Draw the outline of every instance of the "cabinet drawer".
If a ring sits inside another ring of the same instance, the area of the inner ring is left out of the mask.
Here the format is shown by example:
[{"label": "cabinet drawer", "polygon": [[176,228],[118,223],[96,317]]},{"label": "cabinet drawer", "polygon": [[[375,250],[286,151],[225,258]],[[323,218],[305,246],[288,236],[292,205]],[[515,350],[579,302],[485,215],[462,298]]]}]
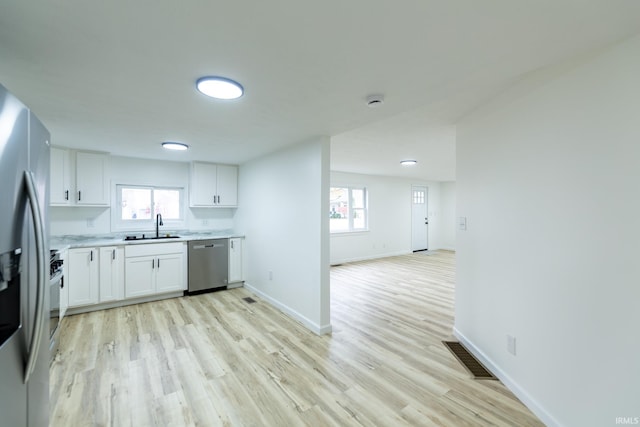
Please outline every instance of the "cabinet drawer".
[{"label": "cabinet drawer", "polygon": [[155,256],[164,254],[181,253],[184,251],[184,242],[174,242],[172,243],[141,244],[130,245],[125,247],[125,257],[150,256]]}]

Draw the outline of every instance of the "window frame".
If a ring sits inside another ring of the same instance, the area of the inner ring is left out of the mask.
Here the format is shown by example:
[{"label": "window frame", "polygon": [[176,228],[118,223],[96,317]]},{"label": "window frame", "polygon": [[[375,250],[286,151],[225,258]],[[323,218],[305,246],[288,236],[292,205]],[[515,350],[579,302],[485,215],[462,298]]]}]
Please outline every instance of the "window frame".
[{"label": "window frame", "polygon": [[[332,230],[331,227],[331,217],[329,225],[330,234],[334,235],[343,234],[369,232],[369,192],[366,186],[362,185],[330,185],[330,192],[334,189],[343,189],[347,190],[347,199],[348,197],[347,209],[348,229]],[[354,190],[363,191],[363,208],[354,208],[354,198],[353,194]],[[360,228],[354,228],[354,211],[362,212],[364,216],[364,227]],[[331,214],[331,198],[329,198],[330,205],[329,208],[330,216]]]},{"label": "window frame", "polygon": [[171,230],[184,229],[186,224],[185,213],[186,200],[185,199],[185,191],[183,187],[173,186],[159,186],[139,184],[115,184],[115,209],[112,209],[112,229],[115,231],[138,231],[155,230],[155,223],[156,217],[152,214],[150,219],[122,219],[122,189],[147,189],[151,190],[151,206],[155,206],[155,191],[160,190],[179,191],[179,219],[175,219],[163,218],[163,228]]}]

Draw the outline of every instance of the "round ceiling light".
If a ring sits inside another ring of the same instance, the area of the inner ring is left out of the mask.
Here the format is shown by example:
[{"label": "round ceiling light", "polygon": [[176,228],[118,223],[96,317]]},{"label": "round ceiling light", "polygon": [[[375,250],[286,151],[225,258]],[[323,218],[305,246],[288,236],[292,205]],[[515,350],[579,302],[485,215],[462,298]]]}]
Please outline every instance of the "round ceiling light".
[{"label": "round ceiling light", "polygon": [[190,147],[186,144],[177,142],[164,142],[161,144],[163,148],[170,150],[181,151],[187,150]]},{"label": "round ceiling light", "polygon": [[215,76],[206,76],[208,77],[203,77],[197,80],[196,85],[197,89],[203,94],[214,98],[226,100],[236,99],[242,96],[244,92],[243,86],[235,81],[227,78]]},{"label": "round ceiling light", "polygon": [[399,163],[404,166],[409,166],[416,165],[417,163],[417,161],[412,159],[406,159],[408,160],[403,160]]}]

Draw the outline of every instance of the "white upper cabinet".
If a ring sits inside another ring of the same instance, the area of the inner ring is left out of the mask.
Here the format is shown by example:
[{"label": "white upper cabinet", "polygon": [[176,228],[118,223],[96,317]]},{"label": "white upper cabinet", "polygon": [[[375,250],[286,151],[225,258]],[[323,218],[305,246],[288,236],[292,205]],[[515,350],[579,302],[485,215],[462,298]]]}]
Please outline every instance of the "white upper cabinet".
[{"label": "white upper cabinet", "polygon": [[69,150],[65,148],[55,147],[51,147],[50,155],[51,167],[50,172],[51,176],[50,183],[50,205],[69,205],[72,197],[71,188],[71,159]]},{"label": "white upper cabinet", "polygon": [[237,166],[221,165],[217,165],[217,205],[215,206],[236,207],[237,206],[238,178],[238,170]]},{"label": "white upper cabinet", "polygon": [[50,192],[50,205],[55,206],[109,206],[110,202],[109,191],[109,155],[104,153],[77,151],[59,147],[51,147],[51,168],[50,175],[51,181]]},{"label": "white upper cabinet", "polygon": [[108,154],[78,151],[76,154],[76,202],[79,205],[96,206],[108,206],[110,201],[109,199]]},{"label": "white upper cabinet", "polygon": [[191,165],[190,190],[190,207],[210,207],[214,206],[214,199],[216,194],[217,172],[217,165],[206,163],[193,162]]},{"label": "white upper cabinet", "polygon": [[191,167],[190,192],[190,207],[237,207],[238,170],[237,166],[227,165],[219,165],[201,162],[192,162]]}]

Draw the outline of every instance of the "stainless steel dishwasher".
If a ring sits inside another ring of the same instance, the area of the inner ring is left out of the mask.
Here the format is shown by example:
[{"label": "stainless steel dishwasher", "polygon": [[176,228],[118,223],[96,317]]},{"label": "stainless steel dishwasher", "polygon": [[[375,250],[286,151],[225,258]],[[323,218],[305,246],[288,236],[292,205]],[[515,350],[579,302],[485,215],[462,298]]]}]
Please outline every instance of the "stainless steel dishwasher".
[{"label": "stainless steel dishwasher", "polygon": [[209,290],[221,288],[226,288],[228,281],[228,239],[215,239],[211,240],[206,240],[190,241],[188,245],[188,289],[187,293],[197,293]]}]

